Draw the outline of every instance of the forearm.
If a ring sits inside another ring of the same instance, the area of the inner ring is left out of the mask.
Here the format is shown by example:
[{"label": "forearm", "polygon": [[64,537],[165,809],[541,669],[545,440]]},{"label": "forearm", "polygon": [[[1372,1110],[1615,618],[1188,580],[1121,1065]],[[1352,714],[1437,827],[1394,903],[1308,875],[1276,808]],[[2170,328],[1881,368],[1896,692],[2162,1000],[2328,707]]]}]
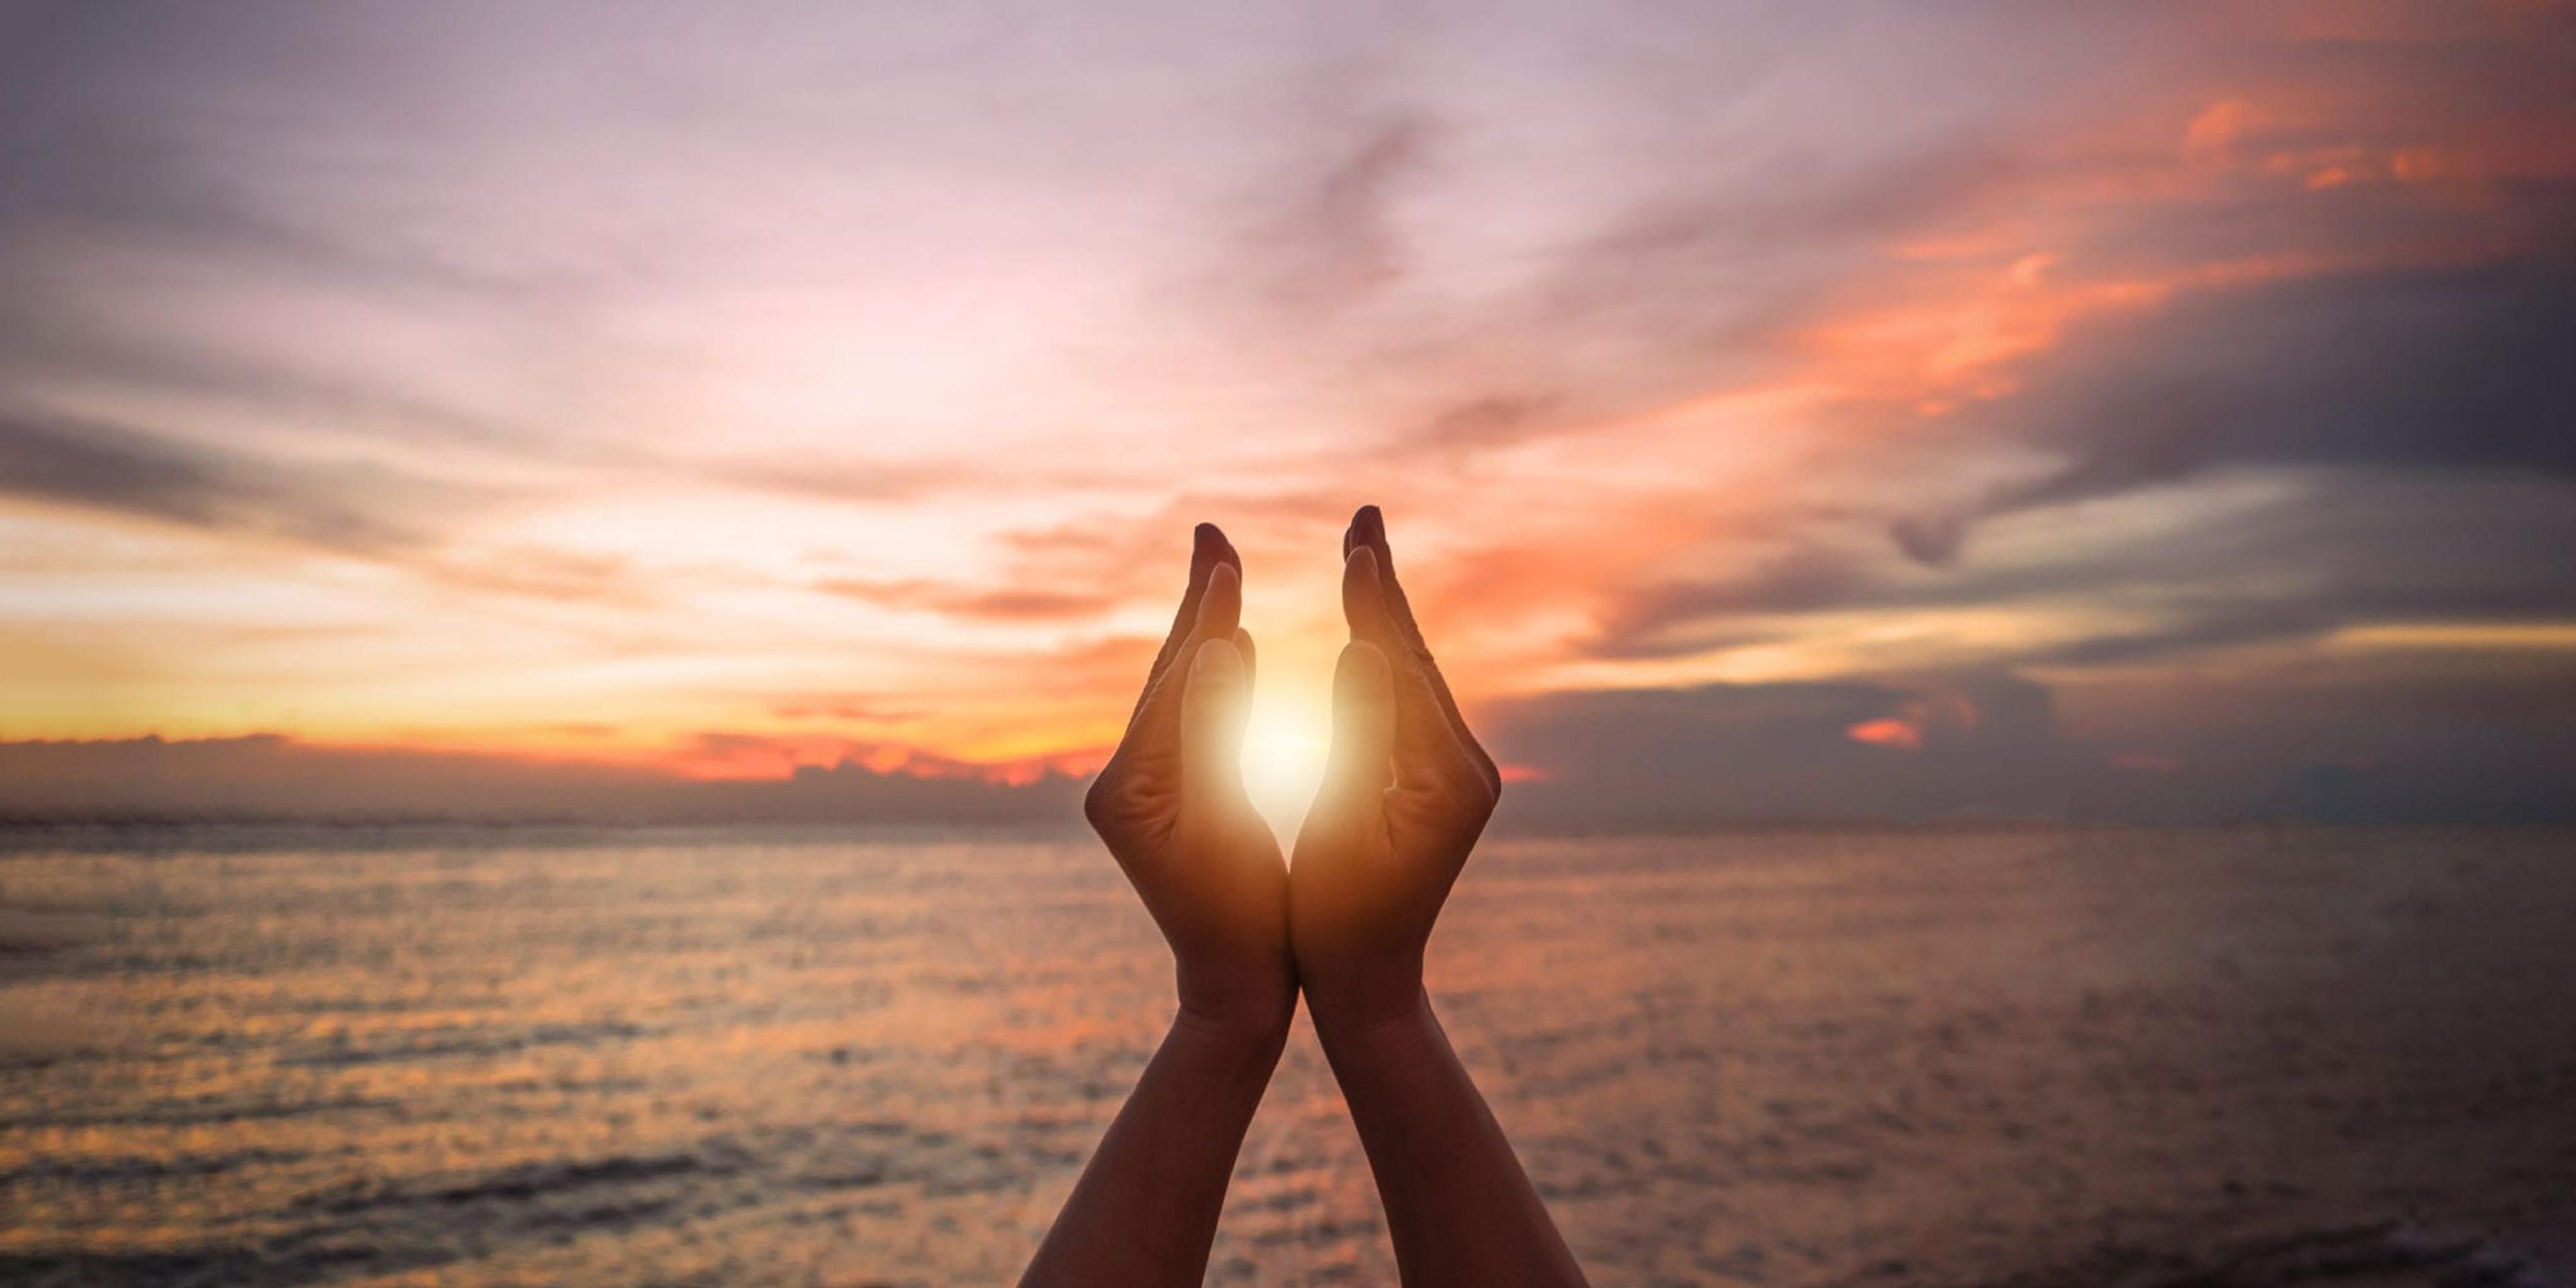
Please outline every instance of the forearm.
[{"label": "forearm", "polygon": [[1346,1022],[1336,1019],[1326,1004],[1314,1007],[1318,1034],[1343,1091],[1376,1178],[1403,1282],[1410,1288],[1500,1285],[1581,1285],[1586,1282],[1488,1107],[1446,1038],[1424,995],[1415,1007]]},{"label": "forearm", "polygon": [[1286,1029],[1247,1031],[1207,1024],[1185,1013],[1176,1021],[1103,1139],[1021,1281],[1023,1287],[1199,1285],[1239,1147],[1284,1046]]}]

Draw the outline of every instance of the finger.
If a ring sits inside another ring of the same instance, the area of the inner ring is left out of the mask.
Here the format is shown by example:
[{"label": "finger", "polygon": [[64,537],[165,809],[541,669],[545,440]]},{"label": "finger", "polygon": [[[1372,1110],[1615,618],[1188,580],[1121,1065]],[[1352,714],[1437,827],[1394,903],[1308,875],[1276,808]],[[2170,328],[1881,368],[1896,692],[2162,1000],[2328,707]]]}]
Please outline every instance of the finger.
[{"label": "finger", "polygon": [[1238,625],[1233,632],[1233,642],[1242,659],[1247,689],[1251,688],[1257,679],[1257,656],[1252,635],[1248,630]]},{"label": "finger", "polygon": [[[1241,602],[1240,574],[1235,565],[1221,561],[1212,567],[1197,606],[1197,614],[1175,650],[1176,657],[1194,657],[1196,649],[1210,640],[1232,642],[1239,625]],[[1131,723],[1126,742],[1148,752],[1167,752],[1175,746],[1179,735],[1181,693],[1187,678],[1178,664],[1166,666],[1148,688]]]},{"label": "finger", "polygon": [[1344,647],[1337,662],[1333,690],[1333,729],[1326,769],[1316,808],[1326,818],[1354,817],[1348,811],[1367,804],[1391,786],[1398,721],[1394,674],[1384,653],[1372,643],[1355,640]]},{"label": "finger", "polygon": [[1238,563],[1220,562],[1211,570],[1199,607],[1197,621],[1192,633],[1194,640],[1231,640],[1239,629],[1242,600],[1241,572]]},{"label": "finger", "polygon": [[1249,670],[1231,637],[1207,640],[1197,646],[1186,678],[1180,706],[1180,735],[1183,790],[1188,795],[1229,799],[1242,795],[1240,756],[1250,697]]},{"label": "finger", "polygon": [[1343,539],[1346,558],[1353,549],[1364,546],[1374,553],[1390,619],[1403,644],[1418,656],[1451,730],[1491,790],[1499,792],[1500,780],[1495,764],[1469,729],[1430,651],[1395,571],[1381,509],[1375,505],[1364,505],[1355,513]]},{"label": "finger", "polygon": [[1204,594],[1213,569],[1221,564],[1232,564],[1240,574],[1240,557],[1220,529],[1212,523],[1200,523],[1193,529],[1193,549],[1186,587],[1172,624],[1151,665],[1135,707],[1131,711],[1131,727],[1158,681],[1168,670],[1197,621]]},{"label": "finger", "polygon": [[1346,619],[1353,639],[1374,646],[1383,656],[1391,673],[1397,721],[1393,750],[1398,781],[1406,786],[1443,786],[1463,776],[1491,790],[1492,781],[1484,777],[1479,761],[1462,745],[1440,701],[1429,659],[1409,648],[1391,615],[1372,548],[1364,544],[1354,547],[1346,561],[1343,596]]}]

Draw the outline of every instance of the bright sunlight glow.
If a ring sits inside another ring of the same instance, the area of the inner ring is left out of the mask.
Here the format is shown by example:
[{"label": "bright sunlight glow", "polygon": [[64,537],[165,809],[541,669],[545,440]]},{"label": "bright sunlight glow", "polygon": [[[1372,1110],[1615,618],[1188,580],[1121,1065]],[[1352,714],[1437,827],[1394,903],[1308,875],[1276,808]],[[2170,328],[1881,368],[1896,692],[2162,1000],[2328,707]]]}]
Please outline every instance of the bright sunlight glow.
[{"label": "bright sunlight glow", "polygon": [[1330,744],[1330,711],[1316,695],[1257,691],[1242,750],[1242,768],[1246,791],[1254,805],[1284,838],[1292,836],[1320,783]]}]

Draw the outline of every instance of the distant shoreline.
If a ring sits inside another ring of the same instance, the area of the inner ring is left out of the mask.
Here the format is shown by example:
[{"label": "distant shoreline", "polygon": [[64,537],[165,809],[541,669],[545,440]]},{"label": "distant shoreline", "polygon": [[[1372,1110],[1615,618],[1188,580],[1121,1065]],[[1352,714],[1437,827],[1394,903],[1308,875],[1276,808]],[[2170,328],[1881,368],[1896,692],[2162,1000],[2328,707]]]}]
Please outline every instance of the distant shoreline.
[{"label": "distant shoreline", "polygon": [[[1062,818],[899,815],[868,818],[582,816],[575,814],[494,815],[427,813],[300,814],[244,811],[192,813],[0,813],[0,838],[41,833],[87,833],[233,829],[350,832],[385,830],[525,833],[555,831],[830,831],[870,830],[1040,833],[1083,830],[1078,814]],[[2260,818],[2178,823],[2088,819],[2032,819],[1848,820],[1780,818],[1590,824],[1528,820],[1496,824],[1490,831],[1495,838],[1612,839],[1778,833],[1819,834],[2100,832],[2469,830],[2507,832],[2563,830],[2576,824],[2549,821],[2441,820],[2358,822]]]}]

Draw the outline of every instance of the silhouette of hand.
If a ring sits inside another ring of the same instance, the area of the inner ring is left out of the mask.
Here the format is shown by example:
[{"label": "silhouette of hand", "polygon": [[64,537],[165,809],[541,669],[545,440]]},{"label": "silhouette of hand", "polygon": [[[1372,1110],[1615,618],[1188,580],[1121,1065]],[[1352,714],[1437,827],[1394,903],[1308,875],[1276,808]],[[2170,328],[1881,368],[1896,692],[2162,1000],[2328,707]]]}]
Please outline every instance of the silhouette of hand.
[{"label": "silhouette of hand", "polygon": [[1203,523],[1197,527],[1189,584],[1121,743],[1088,792],[1085,814],[1138,892],[1174,954],[1182,1019],[1232,1032],[1275,1036],[1284,1032],[1295,1007],[1296,978],[1287,938],[1287,877],[1276,838],[1249,802],[1240,777],[1240,750],[1252,687],[1252,638],[1240,628],[1241,574],[1239,557],[1219,529]]},{"label": "silhouette of hand", "polygon": [[1499,798],[1500,776],[1461,718],[1395,578],[1381,513],[1372,505],[1357,512],[1344,538],[1343,604],[1351,639],[1340,655],[1334,682],[1334,733],[1325,780],[1296,840],[1289,892],[1294,957],[1318,1026],[1345,1029],[1408,1016],[1421,1005],[1423,952],[1436,917]]}]

